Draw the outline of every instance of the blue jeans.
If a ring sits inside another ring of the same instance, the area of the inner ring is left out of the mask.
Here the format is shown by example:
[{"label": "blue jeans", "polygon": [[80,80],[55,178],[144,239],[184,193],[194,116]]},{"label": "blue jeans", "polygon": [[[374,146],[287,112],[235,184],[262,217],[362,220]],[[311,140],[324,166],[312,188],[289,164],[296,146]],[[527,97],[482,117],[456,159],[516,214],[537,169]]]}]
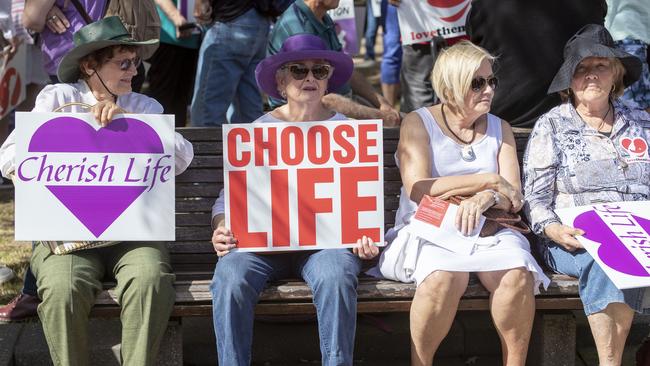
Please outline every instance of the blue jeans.
[{"label": "blue jeans", "polygon": [[376,37],[379,25],[383,24],[383,17],[375,17],[373,10],[372,4],[372,0],[368,0],[367,3],[366,26],[365,37],[365,45],[366,49],[365,60],[375,60],[375,49]]},{"label": "blue jeans", "polygon": [[385,9],[386,11],[382,13],[385,19],[384,30],[384,40],[383,44],[384,50],[381,66],[381,82],[385,84],[398,84],[400,81],[400,71],[402,60],[402,49],[400,39],[400,30],[398,21],[397,8],[392,5],[384,5],[386,0],[382,1],[382,11]]},{"label": "blue jeans", "polygon": [[583,303],[585,314],[588,315],[603,311],[611,303],[624,303],[637,312],[643,312],[643,301],[645,288],[640,288],[623,290],[619,290],[607,276],[600,266],[586,250],[582,249],[576,251],[572,253],[567,251],[561,246],[554,244],[549,244],[546,261],[550,268],[559,273],[578,278],[579,282],[579,294]]},{"label": "blue jeans", "polygon": [[[262,115],[262,98],[255,80],[255,67],[265,57],[270,21],[253,8],[232,21],[227,23],[216,22],[207,31],[200,47],[194,91],[191,108],[191,123],[195,126],[214,126],[226,123],[245,123],[253,121]],[[232,104],[235,111],[229,121],[226,116],[228,108]]]},{"label": "blue jeans", "polygon": [[313,300],[316,307],[322,358],[322,365],[352,365],[356,322],[357,294],[358,275],[361,268],[361,260],[346,249],[330,249],[326,250],[269,255],[240,252],[233,252],[219,259],[211,285],[214,325],[216,337],[219,365],[250,365],[253,329],[254,310],[260,294],[268,282],[296,275],[304,279],[313,292]]}]

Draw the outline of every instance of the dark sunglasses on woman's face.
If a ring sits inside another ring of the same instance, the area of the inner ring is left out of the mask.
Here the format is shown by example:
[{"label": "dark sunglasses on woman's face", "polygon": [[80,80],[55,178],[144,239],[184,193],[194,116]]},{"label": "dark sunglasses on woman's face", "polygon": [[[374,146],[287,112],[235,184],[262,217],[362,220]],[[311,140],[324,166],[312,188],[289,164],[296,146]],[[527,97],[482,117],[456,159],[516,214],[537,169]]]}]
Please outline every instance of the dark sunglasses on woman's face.
[{"label": "dark sunglasses on woman's face", "polygon": [[477,77],[471,80],[471,87],[472,91],[476,92],[480,92],[484,89],[486,85],[488,85],[494,90],[496,90],[498,86],[498,79],[495,77],[483,78],[485,77]]},{"label": "dark sunglasses on woman's face", "polygon": [[141,62],[141,58],[136,56],[137,57],[131,58],[133,59],[113,60],[109,60],[112,62],[118,65],[121,71],[125,71],[129,70],[132,65],[137,69],[140,66]]},{"label": "dark sunglasses on woman's face", "polygon": [[296,80],[301,80],[305,79],[310,71],[316,80],[324,80],[330,77],[333,70],[332,66],[325,64],[317,64],[309,68],[303,64],[291,64],[283,66],[284,69],[288,69],[292,76]]}]

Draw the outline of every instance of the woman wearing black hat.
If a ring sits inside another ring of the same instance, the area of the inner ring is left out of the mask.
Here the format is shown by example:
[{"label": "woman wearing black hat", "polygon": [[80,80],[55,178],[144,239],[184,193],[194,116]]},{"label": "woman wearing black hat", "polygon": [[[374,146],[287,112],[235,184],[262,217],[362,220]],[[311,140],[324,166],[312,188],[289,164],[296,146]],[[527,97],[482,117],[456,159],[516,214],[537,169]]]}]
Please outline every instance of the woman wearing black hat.
[{"label": "woman wearing black hat", "polygon": [[586,205],[590,203],[641,200],[650,200],[650,159],[648,153],[650,138],[650,115],[644,111],[632,109],[619,99],[624,89],[639,77],[642,66],[636,57],[616,49],[609,33],[601,25],[587,25],[566,43],[564,54],[565,60],[549,88],[549,93],[559,92],[564,102],[538,119],[530,138],[524,159],[526,212],[535,232],[542,236],[544,257],[548,265],[557,272],[579,278],[579,293],[594,336],[601,365],[620,365],[623,351],[634,313],[643,311],[644,289],[619,290],[574,236],[585,234],[582,230],[562,224],[554,209]]},{"label": "woman wearing black hat", "polygon": [[[127,365],[154,365],[159,345],[175,300],[173,285],[174,277],[165,243],[159,242],[131,242],[127,244],[111,242],[44,242],[35,246],[31,261],[31,267],[37,279],[39,298],[43,301],[37,309],[54,365],[90,365],[88,329],[88,317],[97,295],[102,291],[102,280],[107,276],[115,278],[117,283],[114,292],[121,307],[122,334],[121,363]],[[136,53],[140,47],[155,44],[158,40],[139,42],[133,40],[118,17],[108,17],[83,27],[74,36],[74,47],[62,60],[58,69],[58,76],[62,83],[46,86],[36,99],[35,112],[49,112],[61,108],[70,112],[88,112],[72,102],[89,104],[98,124],[106,126],[117,113],[161,114],[163,107],[153,99],[131,91],[131,80],[137,73],[136,69],[140,61]],[[175,152],[175,174],[181,174],[193,159],[193,146],[180,135],[176,133]],[[0,148],[0,168],[4,177],[11,177],[16,170],[13,133]],[[93,247],[67,254],[58,250],[62,247],[81,249]]]}]

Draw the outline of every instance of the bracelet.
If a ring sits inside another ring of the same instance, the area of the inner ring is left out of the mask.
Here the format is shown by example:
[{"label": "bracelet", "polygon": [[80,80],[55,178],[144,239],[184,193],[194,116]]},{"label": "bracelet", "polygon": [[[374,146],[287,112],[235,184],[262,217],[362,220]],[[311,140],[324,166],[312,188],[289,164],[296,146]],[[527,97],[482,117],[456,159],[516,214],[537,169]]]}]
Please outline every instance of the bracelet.
[{"label": "bracelet", "polygon": [[492,194],[492,197],[494,202],[493,206],[498,205],[500,202],[500,198],[498,193],[494,190],[490,189],[487,189],[479,193],[487,192]]}]

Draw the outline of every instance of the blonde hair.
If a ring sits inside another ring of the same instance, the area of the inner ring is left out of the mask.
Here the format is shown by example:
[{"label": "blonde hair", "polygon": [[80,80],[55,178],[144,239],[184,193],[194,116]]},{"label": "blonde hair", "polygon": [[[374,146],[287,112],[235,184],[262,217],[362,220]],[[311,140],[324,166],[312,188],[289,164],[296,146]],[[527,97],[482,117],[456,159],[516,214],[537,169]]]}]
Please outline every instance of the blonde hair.
[{"label": "blonde hair", "polygon": [[492,66],[496,58],[484,49],[468,41],[463,40],[442,51],[435,64],[431,75],[433,88],[437,96],[444,103],[456,108],[462,109],[465,105],[464,99],[471,87],[471,82],[476,72],[480,67],[481,64],[486,58]]}]

